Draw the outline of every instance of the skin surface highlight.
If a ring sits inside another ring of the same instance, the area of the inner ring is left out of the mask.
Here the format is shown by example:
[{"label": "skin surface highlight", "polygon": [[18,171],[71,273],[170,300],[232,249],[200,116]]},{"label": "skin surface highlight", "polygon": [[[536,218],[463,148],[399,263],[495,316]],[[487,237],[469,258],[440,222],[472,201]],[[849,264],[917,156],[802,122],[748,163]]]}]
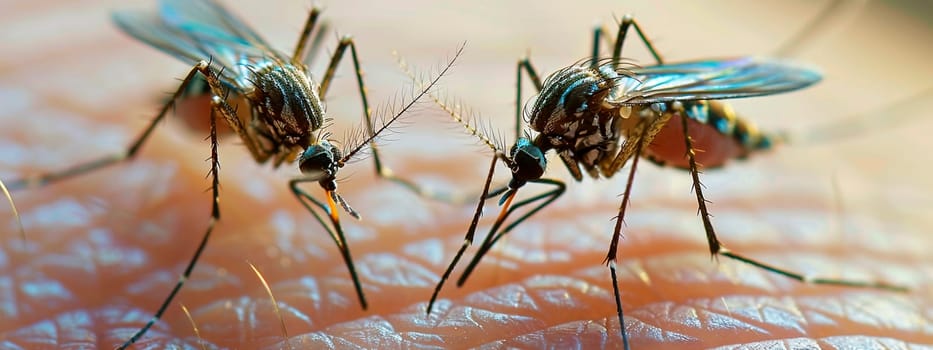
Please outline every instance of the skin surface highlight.
[{"label": "skin surface highlight", "polygon": [[[400,186],[375,178],[369,158],[347,167],[339,184],[342,193],[364,220],[342,219],[371,308],[361,311],[335,245],[287,189],[287,180],[299,172],[289,164],[276,171],[256,165],[233,134],[221,135],[221,219],[198,266],[165,316],[134,348],[224,348],[287,348],[278,316],[247,260],[260,270],[276,298],[293,348],[512,347],[621,348],[608,269],[602,265],[626,177],[574,183],[555,157],[546,175],[568,181],[568,193],[500,241],[461,289],[449,283],[430,317],[424,315],[425,302],[462,240],[476,202],[455,206],[419,198]],[[725,258],[710,259],[687,172],[641,162],[621,244],[619,270],[628,332],[633,349],[723,347],[905,348],[932,345],[933,247],[933,180],[929,179],[930,118],[921,116],[900,127],[805,147],[790,146],[701,174],[720,240],[735,252],[816,276],[876,279],[910,286],[910,293],[805,285]],[[43,188],[13,192],[28,238],[23,243],[9,206],[0,207],[0,347],[46,348],[81,347],[110,349],[124,341],[150,318],[184,268],[208,222],[210,203],[206,127],[190,121],[205,115],[196,102],[179,104],[180,116],[161,124],[136,160]],[[527,3],[441,4],[410,0],[389,11],[355,3],[328,2],[323,15],[339,33],[357,38],[371,100],[376,105],[408,87],[390,52],[396,49],[417,68],[430,69],[468,40],[464,55],[441,85],[494,124],[511,143],[516,60],[527,51],[538,69],[546,74],[588,55],[593,23],[612,25],[612,16],[633,13],[668,61],[769,53],[820,10],[820,4],[782,3],[769,4],[668,2],[651,5],[604,1],[546,9]],[[5,182],[25,174],[56,169],[121,150],[140,132],[166,94],[190,67],[121,33],[108,20],[109,9],[154,6],[151,1],[88,1],[65,4],[13,1],[0,23],[0,176]],[[916,40],[933,35],[930,19],[902,4],[870,4],[858,14],[849,14],[793,58],[822,68],[825,81],[805,91],[733,102],[737,111],[767,129],[805,130],[851,115],[866,112],[929,87],[931,71],[926,59],[933,51]],[[491,154],[428,102],[390,133],[379,149],[393,171],[438,190],[478,193]],[[255,1],[223,1],[279,49],[290,52],[309,5],[295,0],[271,9]],[[361,124],[362,116],[350,67],[345,63],[326,102],[337,136]],[[930,101],[897,109],[897,114],[932,114]],[[651,63],[632,36],[625,50],[641,64]],[[481,240],[498,210],[491,200],[478,233]],[[325,49],[310,66],[313,74],[322,75]],[[184,304],[198,328],[200,341],[180,305]],[[497,183],[507,180],[507,169],[499,168]]]}]

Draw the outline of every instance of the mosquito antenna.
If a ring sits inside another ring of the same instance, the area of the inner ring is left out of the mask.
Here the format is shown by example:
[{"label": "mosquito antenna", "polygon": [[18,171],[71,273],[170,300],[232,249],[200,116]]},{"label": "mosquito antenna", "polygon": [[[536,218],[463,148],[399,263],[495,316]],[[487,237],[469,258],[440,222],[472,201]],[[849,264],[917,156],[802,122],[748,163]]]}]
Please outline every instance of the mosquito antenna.
[{"label": "mosquito antenna", "polygon": [[22,240],[25,241],[26,239],[26,235],[24,226],[22,223],[21,217],[16,207],[13,199],[11,194],[5,184],[0,179],[0,189],[3,193],[11,207],[17,222],[18,228],[20,232]]},{"label": "mosquito antenna", "polygon": [[[370,133],[370,128],[366,125],[362,125],[347,130],[344,135],[343,142],[341,142],[341,150],[343,154],[347,154],[354,148],[367,143],[367,138]],[[403,110],[399,106],[408,104],[414,101],[409,101],[406,94],[397,91],[394,96],[387,102],[378,107],[373,115],[395,115],[396,111]],[[394,133],[395,128],[385,128],[384,133],[379,136],[379,142],[388,142],[395,141],[387,135]],[[358,157],[355,159],[347,159],[347,162],[351,162],[361,160],[366,149],[359,149]],[[386,123],[385,118],[381,118],[384,126],[391,122],[394,125],[408,121],[404,119]],[[417,88],[413,86],[409,96],[417,96],[419,92],[415,90]],[[372,134],[375,135],[374,129]]]},{"label": "mosquito antenna", "polygon": [[198,339],[198,343],[201,349],[202,350],[207,350],[206,345],[205,345],[202,337],[201,337],[199,329],[188,309],[184,304],[180,304],[180,306],[187,318],[192,327],[195,334]]},{"label": "mosquito antenna", "polygon": [[[481,142],[492,150],[497,153],[503,153],[504,145],[498,141],[501,138],[491,138],[487,136],[487,131],[496,129],[488,125],[477,126],[479,118],[466,106],[458,100],[453,100],[449,97],[441,98],[434,93],[428,92],[428,95],[433,99],[435,103],[450,115],[452,119],[465,128],[468,133],[478,138]],[[404,73],[417,84],[422,86],[426,84],[422,79],[418,78],[404,59],[396,52],[397,63]]]},{"label": "mosquito antenna", "polygon": [[458,49],[454,55],[427,85],[422,85],[420,91],[409,101],[392,117],[383,121],[381,126],[377,129],[368,137],[345,153],[339,164],[345,163],[365,147],[365,146],[373,141],[394,122],[399,119],[402,115],[413,107],[422,96],[429,94],[430,91],[439,81],[452,67],[455,62],[462,53],[465,47],[465,42]]},{"label": "mosquito antenna", "polygon": [[247,260],[247,263],[251,269],[258,278],[262,284],[269,298],[272,303],[274,310],[280,322],[282,334],[284,335],[285,341],[288,345],[289,349],[294,349],[290,341],[287,330],[285,322],[280,309],[268,283],[262,274],[255,265]]}]

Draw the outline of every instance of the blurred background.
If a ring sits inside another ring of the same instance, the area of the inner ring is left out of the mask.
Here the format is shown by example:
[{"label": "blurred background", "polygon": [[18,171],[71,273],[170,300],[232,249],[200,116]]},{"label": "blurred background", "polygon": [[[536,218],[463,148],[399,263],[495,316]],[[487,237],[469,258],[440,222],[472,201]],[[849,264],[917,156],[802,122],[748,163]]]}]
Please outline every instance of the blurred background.
[{"label": "blurred background", "polygon": [[[800,131],[876,111],[873,127],[849,138],[806,147],[789,146],[703,175],[720,239],[732,249],[774,264],[821,276],[878,279],[911,286],[911,294],[807,286],[723,259],[711,262],[686,172],[641,164],[619,258],[627,327],[635,348],[687,348],[765,344],[812,344],[832,348],[930,344],[933,204],[933,183],[929,176],[931,109],[933,9],[926,1],[876,1],[843,5],[791,58],[820,67],[825,81],[803,91],[733,102],[737,112],[768,130]],[[255,164],[235,138],[224,138],[221,147],[222,219],[196,271],[164,318],[142,341],[152,347],[198,347],[198,338],[178,305],[187,305],[205,343],[222,348],[282,348],[283,335],[270,303],[245,259],[261,269],[280,303],[293,345],[300,347],[506,347],[574,346],[619,348],[618,329],[604,257],[625,177],[569,184],[568,193],[511,234],[484,261],[464,289],[447,285],[437,313],[424,317],[424,302],[461,241],[475,205],[451,205],[420,199],[396,185],[375,179],[369,158],[344,169],[341,190],[365,220],[344,222],[372,308],[362,312],[333,243],[288,192],[286,180],[299,174],[291,164],[276,170]],[[45,188],[14,192],[29,237],[19,239],[11,210],[0,204],[0,341],[12,348],[114,347],[147,321],[186,264],[206,226],[209,208],[205,134],[169,117],[135,161]],[[394,50],[424,71],[443,63],[464,40],[467,47],[441,89],[464,101],[511,140],[514,110],[515,61],[526,54],[544,76],[589,55],[593,25],[604,24],[615,31],[615,18],[632,13],[667,61],[772,54],[821,12],[828,2],[800,1],[579,1],[547,6],[531,1],[403,2],[336,1],[322,4],[333,32],[324,47],[334,49],[338,32],[355,36],[373,103],[384,103],[409,86],[391,54]],[[76,1],[61,3],[4,0],[0,10],[0,180],[59,168],[124,149],[191,66],[132,39],[111,25],[108,14],[115,9],[154,9],[153,1]],[[472,193],[480,190],[491,154],[428,102],[405,119],[380,149],[393,171],[436,189]],[[290,53],[311,4],[300,0],[266,2],[222,1],[276,47]],[[326,101],[336,137],[362,123],[355,82],[346,60]],[[631,35],[624,54],[642,64],[653,64],[641,44]],[[312,63],[311,72],[319,78],[328,60],[321,55]],[[547,176],[571,180],[554,160]],[[896,105],[891,104],[925,90],[929,93]],[[884,122],[907,117],[899,126]]]}]

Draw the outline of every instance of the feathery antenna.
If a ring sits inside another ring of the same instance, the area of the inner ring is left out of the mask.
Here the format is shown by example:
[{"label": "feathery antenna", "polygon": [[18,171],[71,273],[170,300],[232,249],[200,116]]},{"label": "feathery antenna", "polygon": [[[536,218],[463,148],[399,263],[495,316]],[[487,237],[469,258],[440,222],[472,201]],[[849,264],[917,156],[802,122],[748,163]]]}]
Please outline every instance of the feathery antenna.
[{"label": "feathery antenna", "polygon": [[422,88],[406,103],[404,103],[402,108],[395,113],[393,117],[387,119],[381,118],[381,126],[375,129],[373,134],[367,137],[361,142],[356,143],[356,145],[349,148],[344,152],[344,156],[339,163],[344,164],[360,151],[368,144],[372,142],[391,126],[393,122],[397,120],[417,103],[421,97],[430,94],[430,91],[439,81],[452,67],[455,62],[462,53],[465,47],[465,43],[462,43],[452,58],[448,60],[447,64],[431,79],[429,83],[418,85]]},{"label": "feathery antenna", "polygon": [[[485,124],[481,126],[477,126],[477,120],[481,119],[468,107],[458,100],[451,101],[450,97],[446,96],[443,98],[432,92],[427,93],[433,99],[435,103],[450,115],[452,119],[465,128],[468,133],[477,137],[484,144],[495,152],[500,153],[504,153],[505,146],[499,141],[502,137],[492,138],[487,136],[489,130],[494,130],[491,125]],[[402,57],[396,52],[394,52],[400,69],[416,84],[422,86],[428,84],[416,74]]]}]

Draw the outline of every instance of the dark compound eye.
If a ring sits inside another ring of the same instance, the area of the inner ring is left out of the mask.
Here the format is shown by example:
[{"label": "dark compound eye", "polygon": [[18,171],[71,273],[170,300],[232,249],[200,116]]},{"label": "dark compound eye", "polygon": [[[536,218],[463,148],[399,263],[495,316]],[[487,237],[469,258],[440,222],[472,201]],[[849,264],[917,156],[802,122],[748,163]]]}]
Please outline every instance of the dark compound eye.
[{"label": "dark compound eye", "polygon": [[302,173],[308,177],[314,179],[322,179],[335,176],[337,169],[337,159],[339,156],[335,147],[325,140],[319,144],[310,146],[303,152],[299,159],[299,168]]},{"label": "dark compound eye", "polygon": [[546,168],[546,158],[541,150],[526,138],[519,138],[516,143],[509,152],[513,162],[512,170],[514,179],[522,181],[537,179],[542,176]]}]

